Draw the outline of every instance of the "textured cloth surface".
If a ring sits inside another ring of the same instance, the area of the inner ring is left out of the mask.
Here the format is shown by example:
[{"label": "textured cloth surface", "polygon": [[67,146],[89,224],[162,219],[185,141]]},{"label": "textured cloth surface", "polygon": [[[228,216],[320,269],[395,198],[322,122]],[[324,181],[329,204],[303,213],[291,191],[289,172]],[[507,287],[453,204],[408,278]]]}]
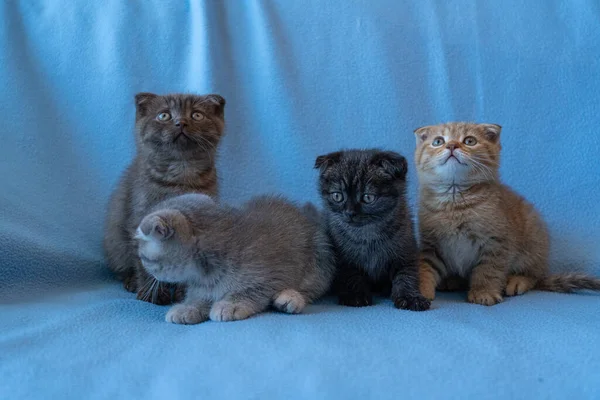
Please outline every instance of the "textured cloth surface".
[{"label": "textured cloth surface", "polygon": [[37,299],[33,302],[16,302],[2,305],[0,392],[7,398],[169,398],[336,399],[545,398],[597,399],[599,395],[600,338],[598,331],[600,300],[597,296],[537,293],[509,300],[492,308],[467,304],[462,294],[442,295],[431,311],[420,313],[396,310],[388,300],[376,299],[377,305],[366,308],[345,308],[335,305],[331,298],[310,307],[302,315],[265,314],[243,321],[228,323],[209,322],[194,326],[179,326],[163,322],[167,308],[135,301],[117,285],[109,284]]},{"label": "textured cloth surface", "polygon": [[278,192],[298,201],[317,201],[315,156],[344,147],[379,147],[400,151],[410,160],[410,202],[416,203],[413,129],[423,125],[454,120],[470,120],[502,124],[502,179],[538,206],[552,232],[552,270],[576,269],[600,276],[599,139],[600,7],[598,1],[407,1],[393,0],[189,1],[22,1],[0,1],[0,273],[0,397],[27,398],[140,397],[297,398],[497,397],[600,398],[600,298],[596,295],[530,294],[491,308],[462,304],[463,297],[454,294],[434,303],[435,311],[419,314],[394,310],[389,302],[359,310],[337,307],[329,299],[300,316],[269,314],[243,322],[182,327],[164,323],[165,308],[137,302],[112,281],[105,268],[100,245],[107,197],[133,154],[133,95],[138,91],[220,93],[226,98],[227,133],[218,159],[222,199],[236,204],[258,193]]}]

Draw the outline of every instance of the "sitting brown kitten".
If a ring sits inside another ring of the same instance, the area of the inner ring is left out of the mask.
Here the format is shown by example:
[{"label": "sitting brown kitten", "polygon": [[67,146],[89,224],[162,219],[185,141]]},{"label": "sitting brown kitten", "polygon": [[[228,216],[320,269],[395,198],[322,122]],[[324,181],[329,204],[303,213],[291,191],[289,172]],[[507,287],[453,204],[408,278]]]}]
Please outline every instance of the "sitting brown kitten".
[{"label": "sitting brown kitten", "polygon": [[[531,204],[500,182],[498,175],[501,127],[493,124],[450,123],[420,128],[415,131],[417,143],[415,158],[421,187],[419,216],[422,252],[420,258],[420,290],[425,297],[433,300],[438,284],[449,290],[460,287],[460,277],[469,279],[468,302],[486,305],[494,305],[503,300],[503,293],[509,296],[520,295],[531,289],[565,292],[581,289],[600,290],[600,279],[578,274],[548,276],[549,236],[545,223]],[[441,282],[449,277],[451,281]]]},{"label": "sitting brown kitten", "polygon": [[[225,101],[220,95],[169,95],[161,96],[149,93],[140,93],[135,96],[136,112],[135,134],[137,151],[135,158],[124,174],[110,201],[104,240],[104,245],[110,269],[123,281],[126,289],[137,293],[138,299],[158,304],[169,304],[172,300],[171,288],[163,283],[159,283],[144,270],[137,254],[137,243],[133,238],[138,225],[151,208],[167,198],[187,193],[200,193],[217,196],[217,178],[215,164],[217,148],[224,130],[224,111]],[[175,290],[175,297],[182,297],[181,290]]]}]

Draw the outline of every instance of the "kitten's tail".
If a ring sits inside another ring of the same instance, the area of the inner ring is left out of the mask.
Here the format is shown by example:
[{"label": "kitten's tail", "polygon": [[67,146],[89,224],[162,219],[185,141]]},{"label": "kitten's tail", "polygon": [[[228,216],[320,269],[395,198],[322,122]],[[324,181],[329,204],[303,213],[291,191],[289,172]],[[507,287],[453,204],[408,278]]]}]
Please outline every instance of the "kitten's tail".
[{"label": "kitten's tail", "polygon": [[565,274],[551,275],[541,279],[536,285],[535,289],[546,291],[567,293],[571,293],[577,290],[587,290],[600,291],[600,279],[583,274],[577,273],[567,273]]}]

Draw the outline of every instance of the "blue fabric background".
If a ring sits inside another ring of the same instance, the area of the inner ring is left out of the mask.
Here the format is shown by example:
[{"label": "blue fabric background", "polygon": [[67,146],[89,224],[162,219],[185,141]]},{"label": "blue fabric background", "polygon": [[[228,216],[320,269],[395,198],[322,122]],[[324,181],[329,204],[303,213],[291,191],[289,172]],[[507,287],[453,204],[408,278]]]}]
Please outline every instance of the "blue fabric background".
[{"label": "blue fabric background", "polygon": [[567,295],[532,293],[491,308],[464,304],[464,295],[442,296],[430,312],[419,314],[397,311],[384,299],[375,307],[357,310],[334,306],[332,299],[313,306],[302,317],[267,314],[243,322],[182,327],[163,323],[165,308],[134,301],[106,272],[101,251],[102,224],[108,195],[133,153],[134,94],[138,91],[220,93],[227,99],[226,116],[228,127],[219,162],[222,199],[236,204],[257,193],[281,192],[298,201],[316,200],[316,173],[312,168],[316,155],[346,147],[383,147],[404,153],[411,162],[411,200],[415,203],[416,181],[412,165],[415,127],[451,120],[472,120],[503,125],[502,178],[538,206],[551,228],[553,241],[552,270],[580,269],[600,276],[599,138],[600,48],[600,3],[596,1],[463,1],[337,0],[241,1],[7,1],[0,2],[0,332],[0,397],[27,398],[165,398],[416,398],[470,397],[487,398],[600,398],[600,299],[596,294]]}]

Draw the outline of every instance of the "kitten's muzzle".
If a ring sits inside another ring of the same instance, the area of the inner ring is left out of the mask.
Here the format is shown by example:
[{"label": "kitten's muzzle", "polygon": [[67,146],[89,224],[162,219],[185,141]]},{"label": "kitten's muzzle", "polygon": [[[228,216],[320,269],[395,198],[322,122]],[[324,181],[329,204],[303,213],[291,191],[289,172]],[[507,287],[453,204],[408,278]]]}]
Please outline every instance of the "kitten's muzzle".
[{"label": "kitten's muzzle", "polygon": [[446,147],[446,148],[450,150],[451,154],[453,154],[453,151],[460,147],[459,146],[457,143],[448,143]]},{"label": "kitten's muzzle", "polygon": [[191,141],[192,140],[190,136],[183,131],[183,127],[181,131],[181,132],[176,135],[173,141],[174,143],[180,141],[178,140],[183,139],[185,144],[187,141]]},{"label": "kitten's muzzle", "polygon": [[453,159],[453,160],[462,165],[467,165],[459,159],[458,154],[454,152],[454,149],[458,148],[456,147],[458,146],[451,148],[448,146],[446,147],[450,149],[450,152],[449,156],[444,160],[445,161],[441,164],[444,165],[449,161]]},{"label": "kitten's muzzle", "polygon": [[345,218],[346,222],[353,222],[357,215],[355,211],[349,211],[347,210],[343,212],[344,220]]},{"label": "kitten's muzzle", "polygon": [[344,222],[351,226],[355,227],[359,227],[364,225],[368,222],[362,217],[356,214],[356,212],[352,211],[344,211],[343,216]]}]

